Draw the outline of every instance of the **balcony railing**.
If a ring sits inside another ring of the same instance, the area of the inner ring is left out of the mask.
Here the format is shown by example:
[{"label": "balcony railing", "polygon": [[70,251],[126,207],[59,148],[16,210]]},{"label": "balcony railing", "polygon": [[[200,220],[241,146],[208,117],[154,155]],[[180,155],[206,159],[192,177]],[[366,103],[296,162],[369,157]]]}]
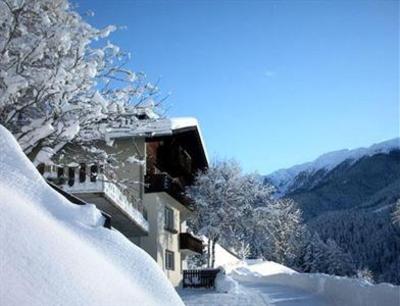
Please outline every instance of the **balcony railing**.
[{"label": "balcony railing", "polygon": [[116,185],[114,181],[104,174],[104,167],[101,165],[94,165],[88,166],[84,164],[80,164],[79,166],[73,167],[63,167],[45,166],[43,175],[49,180],[67,192],[74,194],[103,194],[112,204],[126,215],[138,225],[143,231],[148,232],[148,223],[144,216],[146,215],[144,207],[137,202],[128,200],[128,196]]},{"label": "balcony railing", "polygon": [[179,238],[179,245],[181,250],[186,250],[192,253],[202,254],[203,252],[203,245],[202,240],[199,239],[195,237],[189,233],[180,233]]},{"label": "balcony railing", "polygon": [[145,190],[146,193],[161,192],[166,192],[172,197],[183,205],[190,209],[194,208],[193,207],[193,201],[189,197],[184,194],[184,188],[178,179],[173,179],[169,174],[165,173],[161,173],[155,174],[146,175],[145,180],[146,185]]}]

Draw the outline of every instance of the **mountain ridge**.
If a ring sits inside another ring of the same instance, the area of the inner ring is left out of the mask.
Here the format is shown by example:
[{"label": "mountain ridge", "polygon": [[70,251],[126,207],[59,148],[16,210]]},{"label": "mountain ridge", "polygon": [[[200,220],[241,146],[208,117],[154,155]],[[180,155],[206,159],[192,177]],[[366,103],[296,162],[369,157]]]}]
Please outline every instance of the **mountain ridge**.
[{"label": "mountain ridge", "polygon": [[305,227],[312,232],[317,234],[322,241],[333,240],[345,254],[349,254],[358,269],[368,269],[376,282],[388,282],[400,285],[400,228],[394,224],[392,215],[396,204],[400,199],[400,138],[395,138],[369,147],[352,150],[343,150],[327,153],[314,161],[275,172],[264,178],[265,183],[271,183],[278,189],[276,196],[293,199],[301,212]]},{"label": "mountain ridge", "polygon": [[376,143],[368,147],[362,147],[354,149],[345,149],[329,152],[321,155],[312,161],[277,170],[265,176],[264,175],[264,180],[277,188],[277,196],[289,193],[291,190],[296,188],[296,186],[291,186],[297,181],[298,182],[319,173],[320,176],[327,173],[346,161],[351,165],[363,157],[370,156],[381,153],[388,153],[394,150],[400,150],[400,138],[399,137]]}]

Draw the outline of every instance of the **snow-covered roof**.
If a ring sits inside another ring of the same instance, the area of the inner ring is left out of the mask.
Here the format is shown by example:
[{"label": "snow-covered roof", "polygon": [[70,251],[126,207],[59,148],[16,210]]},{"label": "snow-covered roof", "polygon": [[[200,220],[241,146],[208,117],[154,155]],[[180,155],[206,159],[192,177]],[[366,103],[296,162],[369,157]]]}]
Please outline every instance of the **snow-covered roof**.
[{"label": "snow-covered roof", "polygon": [[117,138],[132,137],[146,137],[146,138],[166,136],[181,132],[190,130],[197,131],[204,153],[207,163],[209,162],[206,147],[197,118],[191,117],[176,117],[174,118],[166,118],[135,121],[126,123],[125,122],[119,123],[114,123],[112,127],[107,128],[106,135],[106,141]]}]

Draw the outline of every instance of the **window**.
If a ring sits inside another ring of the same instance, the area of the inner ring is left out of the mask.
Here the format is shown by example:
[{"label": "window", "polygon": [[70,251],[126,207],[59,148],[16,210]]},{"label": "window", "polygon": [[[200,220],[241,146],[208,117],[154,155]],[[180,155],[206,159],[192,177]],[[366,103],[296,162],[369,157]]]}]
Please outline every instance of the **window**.
[{"label": "window", "polygon": [[165,266],[166,270],[174,270],[175,268],[174,256],[174,252],[167,250],[165,252]]},{"label": "window", "polygon": [[71,167],[69,168],[68,169],[68,184],[69,186],[73,186],[75,181],[75,169]]},{"label": "window", "polygon": [[62,167],[58,167],[57,170],[57,178],[61,179],[62,178],[64,177],[64,168]]},{"label": "window", "polygon": [[90,181],[92,182],[96,182],[98,173],[98,167],[95,163],[94,165],[91,165],[90,170]]},{"label": "window", "polygon": [[165,221],[164,227],[165,229],[170,231],[174,231],[174,211],[170,208],[166,206],[165,208],[164,223]]},{"label": "window", "polygon": [[86,181],[86,165],[85,163],[81,163],[80,165],[79,174],[79,182],[81,182],[81,183]]}]

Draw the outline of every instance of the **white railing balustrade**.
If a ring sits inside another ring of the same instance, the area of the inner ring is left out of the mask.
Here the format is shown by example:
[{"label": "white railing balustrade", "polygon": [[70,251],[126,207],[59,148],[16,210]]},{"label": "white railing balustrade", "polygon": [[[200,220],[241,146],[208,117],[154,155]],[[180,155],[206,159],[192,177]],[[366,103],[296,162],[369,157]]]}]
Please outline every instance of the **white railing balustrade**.
[{"label": "white railing balustrade", "polygon": [[129,198],[134,198],[128,192],[124,193],[117,185],[115,175],[112,171],[108,171],[103,165],[96,164],[88,165],[82,163],[80,164],[73,164],[67,167],[45,166],[43,176],[47,179],[57,184],[64,190],[72,194],[87,193],[103,193],[105,198],[110,201],[132,219],[147,232],[148,230],[148,223],[144,216],[146,215],[140,201],[130,201]]}]

